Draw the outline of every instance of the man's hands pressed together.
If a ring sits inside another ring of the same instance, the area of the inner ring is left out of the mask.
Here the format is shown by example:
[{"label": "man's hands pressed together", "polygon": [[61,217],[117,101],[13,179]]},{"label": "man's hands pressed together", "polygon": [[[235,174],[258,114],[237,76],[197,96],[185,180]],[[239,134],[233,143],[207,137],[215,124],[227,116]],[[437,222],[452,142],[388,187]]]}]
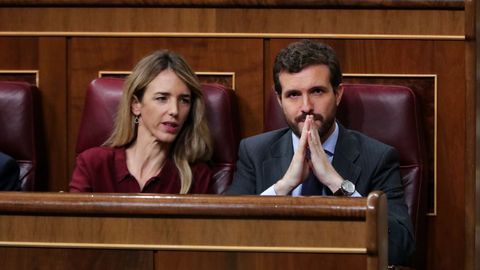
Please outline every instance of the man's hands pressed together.
[{"label": "man's hands pressed together", "polygon": [[331,164],[323,148],[321,140],[318,132],[318,128],[314,123],[312,115],[307,115],[303,127],[297,150],[295,152],[289,167],[283,178],[278,181],[274,186],[275,191],[277,195],[286,195],[306,179],[310,171],[315,175],[316,179],[329,188],[333,192],[337,191],[340,187],[343,179],[336,171]]}]

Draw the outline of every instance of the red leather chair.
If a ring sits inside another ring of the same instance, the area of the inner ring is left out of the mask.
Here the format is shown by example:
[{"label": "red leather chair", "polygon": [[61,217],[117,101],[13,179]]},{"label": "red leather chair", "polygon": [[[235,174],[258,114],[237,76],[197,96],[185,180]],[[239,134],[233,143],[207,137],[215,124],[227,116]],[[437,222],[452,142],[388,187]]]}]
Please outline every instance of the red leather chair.
[{"label": "red leather chair", "polygon": [[35,125],[34,109],[36,92],[38,91],[36,87],[28,83],[22,82],[16,82],[0,81],[0,124],[2,128],[0,135],[0,151],[1,151],[16,159],[20,168],[20,173],[21,189],[24,191],[31,191],[35,189],[35,185],[37,168],[37,154],[36,135],[38,135],[37,129]]},{"label": "red leather chair", "polygon": [[[212,168],[214,172],[214,184],[211,191],[213,193],[222,193],[232,180],[237,154],[239,140],[238,117],[236,98],[234,91],[218,84],[203,84],[202,88],[204,95],[206,107],[206,115],[214,143],[214,150],[212,158]],[[109,136],[113,128],[114,118],[121,95],[124,79],[116,78],[99,78],[92,81],[88,89],[80,128],[76,148],[76,153],[79,153],[89,148],[101,145]]]},{"label": "red leather chair", "polygon": [[[344,84],[344,93],[337,112],[337,119],[347,128],[359,131],[367,135],[394,147],[400,152],[400,171],[405,192],[405,198],[414,227],[417,246],[417,256],[415,264],[419,269],[423,269],[424,261],[421,259],[425,257],[426,217],[427,210],[426,195],[428,181],[426,159],[426,148],[418,103],[412,90],[402,86],[380,85]],[[275,94],[273,92],[267,104],[267,110],[265,114],[268,118],[264,119],[264,126],[267,131],[287,126]]]}]

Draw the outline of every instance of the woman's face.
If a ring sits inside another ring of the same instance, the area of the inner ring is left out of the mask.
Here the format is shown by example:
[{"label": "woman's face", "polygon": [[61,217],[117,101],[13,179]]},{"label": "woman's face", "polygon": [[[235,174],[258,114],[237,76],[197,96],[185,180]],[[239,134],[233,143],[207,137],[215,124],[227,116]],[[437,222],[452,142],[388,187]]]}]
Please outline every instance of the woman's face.
[{"label": "woman's face", "polygon": [[172,143],[181,130],[188,116],[192,104],[192,99],[191,92],[183,81],[171,70],[169,69],[163,71],[154,78],[146,88],[142,101],[133,100],[132,105],[132,112],[136,115],[140,116],[139,125],[138,136],[150,136],[157,141],[163,143]]}]

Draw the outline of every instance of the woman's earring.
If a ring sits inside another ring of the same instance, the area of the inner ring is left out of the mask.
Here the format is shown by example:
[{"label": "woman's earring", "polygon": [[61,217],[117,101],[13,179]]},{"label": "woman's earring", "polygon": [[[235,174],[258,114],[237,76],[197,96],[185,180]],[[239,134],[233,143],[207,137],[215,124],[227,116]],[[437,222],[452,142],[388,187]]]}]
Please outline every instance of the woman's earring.
[{"label": "woman's earring", "polygon": [[139,116],[137,115],[135,115],[134,122],[134,124],[139,124]]}]

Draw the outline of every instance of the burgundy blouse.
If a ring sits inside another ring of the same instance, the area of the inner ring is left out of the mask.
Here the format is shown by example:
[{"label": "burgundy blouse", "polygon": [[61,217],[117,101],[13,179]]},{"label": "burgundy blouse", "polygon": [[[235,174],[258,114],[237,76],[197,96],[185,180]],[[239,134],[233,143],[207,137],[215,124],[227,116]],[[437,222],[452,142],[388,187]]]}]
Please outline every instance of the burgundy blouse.
[{"label": "burgundy blouse", "polygon": [[[70,184],[70,192],[94,192],[117,193],[158,193],[179,194],[181,184],[178,172],[173,159],[167,159],[163,168],[158,175],[149,179],[141,191],[137,181],[128,171],[126,160],[126,148],[96,147],[86,150],[77,156],[76,164]],[[198,163],[191,166],[193,179],[192,184],[188,193],[208,193],[212,177],[211,171],[208,165],[204,163]]]}]

